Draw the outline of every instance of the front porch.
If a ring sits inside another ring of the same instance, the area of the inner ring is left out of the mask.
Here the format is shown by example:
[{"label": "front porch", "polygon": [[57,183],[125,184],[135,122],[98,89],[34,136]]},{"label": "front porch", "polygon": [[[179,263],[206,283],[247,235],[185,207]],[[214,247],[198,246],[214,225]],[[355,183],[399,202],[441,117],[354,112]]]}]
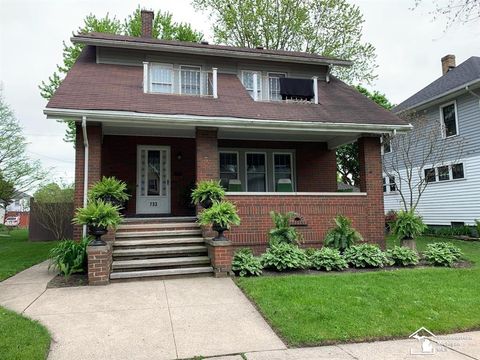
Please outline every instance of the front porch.
[{"label": "front porch", "polygon": [[[297,213],[301,219],[296,225],[304,237],[306,247],[321,245],[326,231],[332,226],[334,217],[339,214],[348,216],[367,241],[375,242],[383,246],[383,202],[379,135],[363,135],[353,131],[344,133],[292,131],[274,132],[245,130],[239,131],[227,131],[213,127],[182,129],[150,129],[94,124],[85,127],[89,146],[88,177],[89,185],[105,176],[113,176],[126,182],[132,196],[125,209],[126,217],[165,216],[192,216],[197,211],[190,201],[190,192],[196,181],[219,178],[227,189],[227,198],[237,204],[242,223],[228,234],[234,247],[251,246],[257,253],[263,251],[267,243],[267,232],[271,228],[270,211],[285,212],[292,211]],[[359,138],[361,177],[360,192],[337,192],[335,145]],[[77,127],[76,196],[76,208],[83,205],[83,183],[85,166],[82,127]],[[75,231],[76,238],[82,236],[78,227]],[[287,182],[287,187],[279,185]]]}]

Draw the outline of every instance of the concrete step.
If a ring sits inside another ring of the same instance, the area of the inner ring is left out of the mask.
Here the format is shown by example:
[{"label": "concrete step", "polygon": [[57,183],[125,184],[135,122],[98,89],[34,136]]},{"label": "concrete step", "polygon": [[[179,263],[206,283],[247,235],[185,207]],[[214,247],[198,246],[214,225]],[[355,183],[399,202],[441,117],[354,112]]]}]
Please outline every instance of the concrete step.
[{"label": "concrete step", "polygon": [[133,248],[125,249],[121,249],[115,248],[113,251],[113,258],[120,257],[154,256],[178,254],[205,253],[207,253],[207,248],[203,245],[192,245],[190,246],[181,246],[159,247]]},{"label": "concrete step", "polygon": [[153,231],[145,231],[123,232],[119,232],[115,234],[115,239],[126,238],[143,238],[147,237],[149,238],[156,237],[154,238],[167,237],[184,236],[201,235],[203,231],[199,228],[195,229],[189,230],[175,230]]},{"label": "concrete step", "polygon": [[117,233],[124,232],[136,231],[149,230],[153,231],[156,230],[182,230],[195,229],[199,229],[199,225],[195,222],[171,222],[169,223],[132,223],[120,224],[117,228]]},{"label": "concrete step", "polygon": [[210,260],[208,256],[193,256],[189,257],[183,257],[161,258],[150,259],[130,260],[117,260],[112,262],[112,270],[121,269],[141,268],[158,267],[163,267],[184,266],[206,264],[210,264]]},{"label": "concrete step", "polygon": [[164,245],[165,246],[185,244],[204,244],[204,239],[201,237],[180,237],[176,238],[171,238],[149,239],[117,239],[113,244],[114,248],[121,247],[131,247]]},{"label": "concrete step", "polygon": [[154,223],[165,223],[174,222],[172,223],[179,222],[194,222],[198,219],[194,216],[179,216],[177,217],[142,217],[124,218],[122,224],[131,224]]},{"label": "concrete step", "polygon": [[209,274],[213,273],[213,268],[209,266],[205,266],[203,267],[190,267],[184,268],[164,269],[146,270],[132,271],[112,272],[110,275],[110,279],[114,280],[119,279],[128,279],[137,278],[152,277],[173,276],[186,275],[205,274]]}]

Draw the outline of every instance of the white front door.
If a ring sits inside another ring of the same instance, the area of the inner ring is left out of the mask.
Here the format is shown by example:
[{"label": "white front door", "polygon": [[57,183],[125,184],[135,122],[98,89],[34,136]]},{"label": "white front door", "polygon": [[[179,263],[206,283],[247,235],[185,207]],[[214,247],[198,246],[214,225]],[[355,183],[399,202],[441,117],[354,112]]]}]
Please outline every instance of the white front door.
[{"label": "white front door", "polygon": [[161,214],[170,213],[170,147],[164,146],[147,146],[139,145],[137,148],[137,187],[136,210],[136,214]]}]

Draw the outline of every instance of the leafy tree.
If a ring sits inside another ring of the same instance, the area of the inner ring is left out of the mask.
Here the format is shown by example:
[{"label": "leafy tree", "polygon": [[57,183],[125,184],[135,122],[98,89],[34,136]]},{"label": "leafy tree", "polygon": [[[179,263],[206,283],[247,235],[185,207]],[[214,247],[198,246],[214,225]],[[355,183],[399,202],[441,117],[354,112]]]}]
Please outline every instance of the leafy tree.
[{"label": "leafy tree", "polygon": [[[480,20],[480,0],[433,0],[433,4],[435,8],[432,14],[434,18],[445,17],[447,21],[446,27],[448,28],[454,24],[459,23],[463,24]],[[415,0],[415,8],[419,7],[424,0]]]},{"label": "leafy tree", "polygon": [[41,183],[46,177],[46,172],[43,170],[39,161],[31,161],[26,153],[27,141],[22,133],[22,129],[13,112],[5,102],[0,91],[0,200],[2,206],[6,206],[10,203],[15,192],[26,192]]},{"label": "leafy tree", "polygon": [[[141,36],[141,8],[139,7],[122,22],[115,17],[112,18],[108,13],[103,17],[99,18],[92,14],[85,17],[83,25],[77,29],[77,33],[86,33],[95,32],[115,34],[120,34],[137,37]],[[157,38],[172,40],[190,41],[197,42],[202,39],[203,34],[192,29],[190,24],[174,22],[170,13],[158,11],[154,19],[153,36]],[[43,81],[39,87],[41,96],[48,100],[51,98],[60,85],[65,76],[74,64],[84,47],[82,44],[75,44],[64,42],[63,43],[63,63],[57,66],[57,70],[49,77],[47,81]],[[74,121],[69,121],[67,125],[64,141],[74,143],[76,130]]]},{"label": "leafy tree", "polygon": [[[360,168],[358,156],[358,143],[356,142],[345,145],[338,148],[336,153],[337,159],[337,170],[340,175],[342,182],[349,185],[358,186],[360,178]],[[388,110],[392,109],[394,105],[388,100],[385,94],[375,90],[371,92],[362,86],[359,85],[355,87],[359,92],[366,96],[379,105]]]},{"label": "leafy tree", "polygon": [[349,4],[346,0],[193,0],[194,6],[198,9],[208,12],[211,18],[215,42],[244,47],[254,47],[262,45],[268,49],[275,49],[301,51],[327,56],[351,59],[355,64],[349,68],[335,68],[334,73],[348,83],[361,82],[370,83],[376,76],[374,75],[376,55],[374,46],[367,42],[362,41],[362,28],[364,21],[362,13],[356,5]]}]

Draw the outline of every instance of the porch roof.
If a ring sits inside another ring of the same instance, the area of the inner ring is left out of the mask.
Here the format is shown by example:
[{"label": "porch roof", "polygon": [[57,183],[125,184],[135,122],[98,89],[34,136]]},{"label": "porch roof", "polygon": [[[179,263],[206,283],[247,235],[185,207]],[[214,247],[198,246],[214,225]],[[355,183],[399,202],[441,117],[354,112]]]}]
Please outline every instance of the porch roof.
[{"label": "porch roof", "polygon": [[383,126],[392,130],[409,130],[409,125],[393,114],[385,110],[349,86],[334,77],[330,83],[318,82],[319,104],[308,104],[255,102],[249,95],[236,75],[219,73],[218,78],[218,99],[189,96],[153,94],[144,94],[142,85],[143,69],[139,66],[100,64],[95,63],[95,48],[87,46],[54,95],[47,105],[45,113],[51,116],[56,110],[97,111],[113,111],[144,115],[158,115],[204,117],[211,119],[230,118],[258,121],[281,121],[295,127],[298,123],[353,125],[362,125],[365,131]]}]

